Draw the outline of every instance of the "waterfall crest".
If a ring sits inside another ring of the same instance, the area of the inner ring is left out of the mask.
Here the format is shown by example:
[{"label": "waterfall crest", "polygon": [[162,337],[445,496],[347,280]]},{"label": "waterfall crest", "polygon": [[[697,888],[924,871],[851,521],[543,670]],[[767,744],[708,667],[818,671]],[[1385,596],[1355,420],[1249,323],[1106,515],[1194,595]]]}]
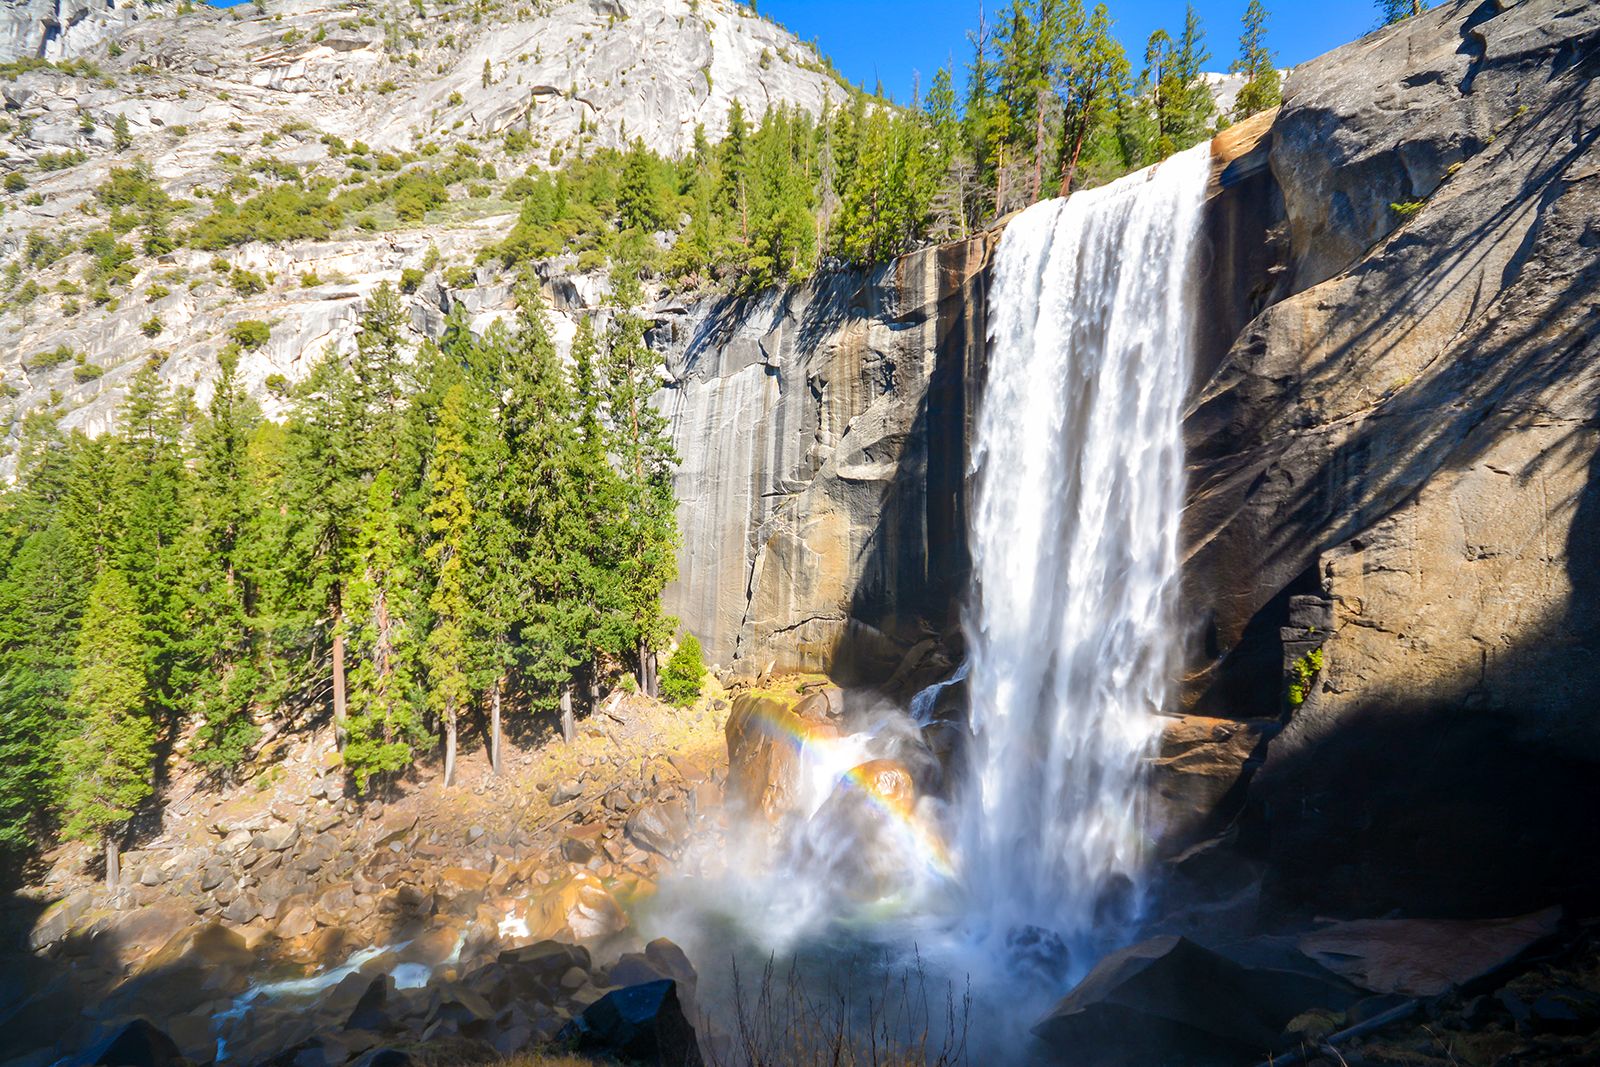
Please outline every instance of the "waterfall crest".
[{"label": "waterfall crest", "polygon": [[1097,190],[1035,205],[1008,224],[999,249],[989,308],[990,354],[974,449],[973,597],[967,620],[975,771],[959,826],[962,869],[990,939],[1042,927],[1075,944],[1108,934],[1138,908],[1142,843],[1142,769],[1172,687],[1179,519],[1185,485],[1180,413],[1190,373],[1200,224],[1210,162],[1209,145]]}]

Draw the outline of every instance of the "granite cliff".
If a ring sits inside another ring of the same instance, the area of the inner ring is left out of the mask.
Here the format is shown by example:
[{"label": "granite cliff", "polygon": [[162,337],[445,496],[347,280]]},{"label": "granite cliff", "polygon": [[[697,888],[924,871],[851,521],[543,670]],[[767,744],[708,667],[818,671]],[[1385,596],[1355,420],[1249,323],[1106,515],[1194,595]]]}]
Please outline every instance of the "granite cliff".
[{"label": "granite cliff", "polygon": [[[1288,898],[1364,912],[1494,913],[1589,894],[1600,881],[1591,812],[1600,740],[1587,711],[1597,634],[1593,589],[1597,380],[1596,146],[1600,8],[1540,0],[1512,4],[1463,0],[1373,34],[1294,72],[1281,110],[1231,130],[1216,141],[1200,363],[1185,425],[1191,466],[1183,577],[1189,672],[1156,772],[1170,853],[1224,828]],[[743,675],[779,668],[832,670],[850,681],[902,682],[907,669],[960,659],[961,491],[968,417],[982,390],[983,312],[991,236],[909,257],[868,276],[843,276],[753,302],[689,307],[662,336],[676,380],[668,400],[688,462],[680,478],[686,550],[673,608]]]}]

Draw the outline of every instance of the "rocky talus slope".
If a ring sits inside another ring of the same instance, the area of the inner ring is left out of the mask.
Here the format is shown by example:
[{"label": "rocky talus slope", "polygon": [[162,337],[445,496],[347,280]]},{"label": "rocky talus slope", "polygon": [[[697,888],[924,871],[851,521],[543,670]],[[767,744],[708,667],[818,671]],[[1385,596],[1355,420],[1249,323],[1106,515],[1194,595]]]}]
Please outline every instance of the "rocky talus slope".
[{"label": "rocky talus slope", "polygon": [[81,849],[66,846],[48,856],[49,872],[38,889],[5,901],[0,970],[0,1064],[47,1063],[103,1045],[133,1020],[147,1017],[192,1062],[341,1064],[382,1049],[422,1044],[453,1062],[484,1062],[549,1045],[561,1030],[615,988],[672,979],[680,1020],[697,1022],[694,967],[674,945],[641,937],[630,916],[668,863],[692,870],[689,841],[713,842],[725,831],[721,804],[727,700],[711,697],[686,713],[636,697],[612,702],[574,741],[512,751],[501,777],[492,776],[480,753],[469,754],[456,787],[445,789],[431,770],[380,798],[350,797],[323,733],[282,739],[237,789],[220,794],[198,779],[180,779],[139,849],[125,854],[125,883],[115,894],[85,875]]}]

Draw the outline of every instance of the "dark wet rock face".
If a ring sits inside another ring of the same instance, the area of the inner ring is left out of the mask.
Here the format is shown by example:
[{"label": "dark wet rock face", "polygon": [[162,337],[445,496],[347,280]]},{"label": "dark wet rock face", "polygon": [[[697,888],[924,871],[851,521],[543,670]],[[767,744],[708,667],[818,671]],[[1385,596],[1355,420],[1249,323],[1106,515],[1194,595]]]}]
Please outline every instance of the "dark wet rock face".
[{"label": "dark wet rock face", "polygon": [[964,500],[968,433],[983,356],[988,271],[998,230],[967,242],[919,251],[874,270],[841,272],[748,299],[710,299],[664,317],[651,339],[665,357],[671,378],[663,399],[683,461],[677,483],[682,548],[678,581],[668,591],[665,605],[702,639],[708,660],[753,676],[768,670],[824,670],[846,682],[882,682],[927,635],[953,632],[968,570]]}]

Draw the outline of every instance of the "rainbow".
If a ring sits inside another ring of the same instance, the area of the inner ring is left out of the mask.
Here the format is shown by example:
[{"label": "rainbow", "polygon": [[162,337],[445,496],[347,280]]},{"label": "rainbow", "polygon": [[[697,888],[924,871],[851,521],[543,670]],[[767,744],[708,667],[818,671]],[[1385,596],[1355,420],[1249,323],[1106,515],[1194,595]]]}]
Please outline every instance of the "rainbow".
[{"label": "rainbow", "polygon": [[763,735],[792,749],[796,763],[797,813],[810,820],[840,785],[846,786],[872,807],[908,843],[926,871],[947,882],[957,878],[956,863],[942,837],[917,813],[915,788],[908,772],[898,764],[870,758],[865,751],[872,734],[840,735],[831,724],[801,718],[789,708],[772,701],[757,701],[749,714]]}]

